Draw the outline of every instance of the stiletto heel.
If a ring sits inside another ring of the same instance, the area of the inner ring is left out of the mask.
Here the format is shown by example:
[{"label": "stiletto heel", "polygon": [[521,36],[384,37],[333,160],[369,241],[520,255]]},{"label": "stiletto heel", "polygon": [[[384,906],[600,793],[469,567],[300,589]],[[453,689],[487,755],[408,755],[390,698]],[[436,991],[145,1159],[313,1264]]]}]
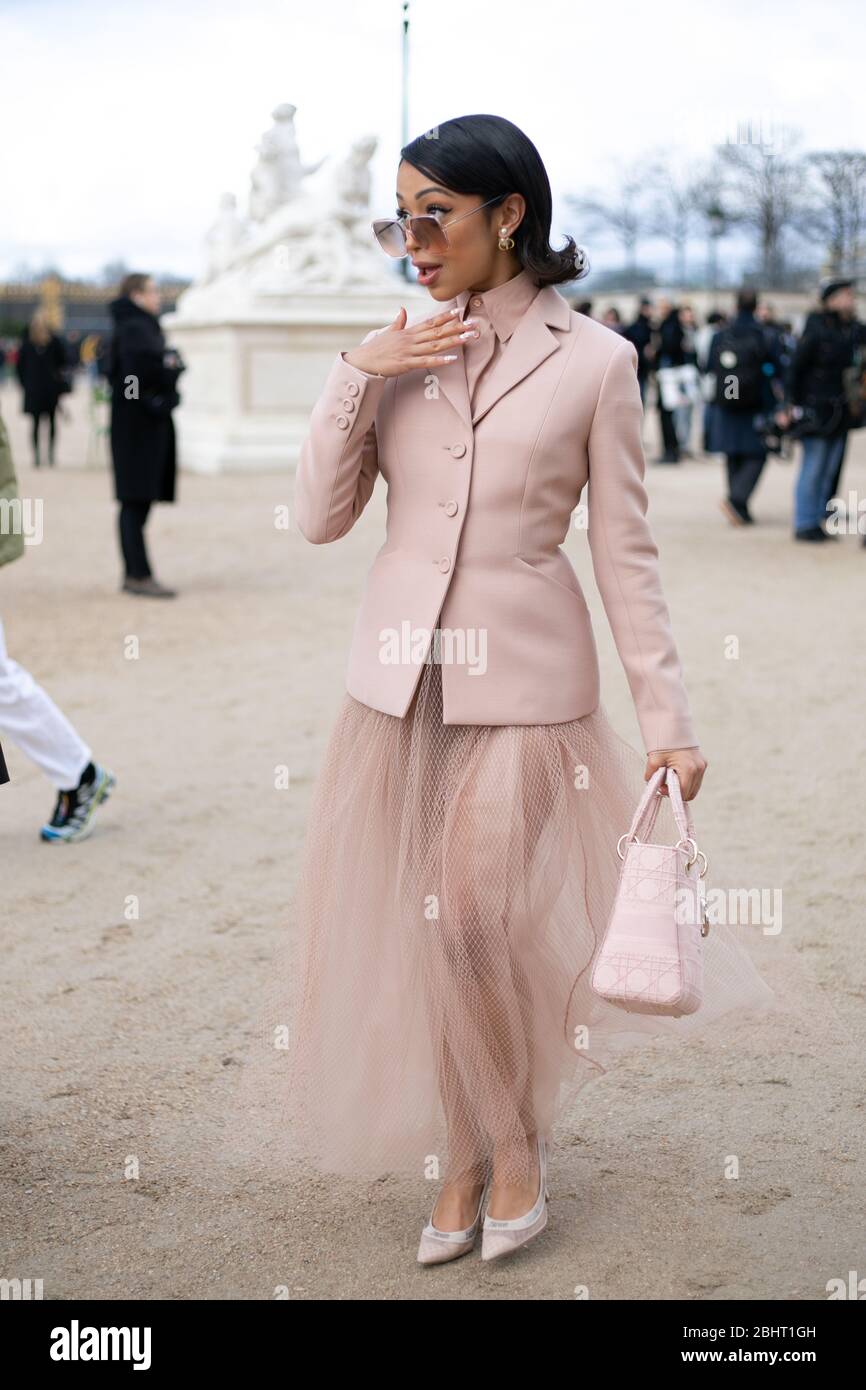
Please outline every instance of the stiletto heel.
[{"label": "stiletto heel", "polygon": [[490,1260],[499,1258],[514,1251],[527,1243],[541,1232],[547,1224],[547,1206],[549,1199],[549,1189],[547,1183],[547,1152],[546,1141],[537,1136],[539,1167],[539,1195],[533,1208],[521,1217],[510,1220],[497,1220],[485,1215],[482,1237],[482,1260]]},{"label": "stiletto heel", "polygon": [[446,1232],[438,1230],[433,1224],[433,1215],[436,1205],[435,1201],[430,1220],[423,1230],[418,1251],[417,1262],[428,1265],[442,1263],[455,1259],[471,1251],[475,1243],[484,1202],[491,1182],[491,1174],[488,1170],[481,1193],[475,1218],[471,1226],[462,1231]]}]

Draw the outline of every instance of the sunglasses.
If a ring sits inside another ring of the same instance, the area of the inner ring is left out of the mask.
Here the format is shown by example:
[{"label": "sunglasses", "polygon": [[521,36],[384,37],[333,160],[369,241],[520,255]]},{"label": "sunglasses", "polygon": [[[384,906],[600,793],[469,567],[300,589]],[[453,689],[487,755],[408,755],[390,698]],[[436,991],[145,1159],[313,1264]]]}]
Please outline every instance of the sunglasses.
[{"label": "sunglasses", "polygon": [[422,251],[445,251],[449,244],[445,228],[504,198],[504,194],[495,197],[446,223],[442,223],[433,213],[415,216],[405,213],[394,219],[375,219],[372,224],[373,234],[381,247],[389,256],[401,258],[409,254],[406,238],[408,229]]}]

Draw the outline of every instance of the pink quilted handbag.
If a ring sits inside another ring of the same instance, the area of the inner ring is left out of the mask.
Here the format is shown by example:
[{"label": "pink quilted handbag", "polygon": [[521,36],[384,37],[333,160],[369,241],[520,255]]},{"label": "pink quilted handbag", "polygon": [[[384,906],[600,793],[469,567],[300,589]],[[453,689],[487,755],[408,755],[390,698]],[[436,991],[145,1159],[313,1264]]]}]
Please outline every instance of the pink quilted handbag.
[{"label": "pink quilted handbag", "polygon": [[[706,856],[697,848],[690,808],[683,800],[678,777],[673,768],[658,768],[647,785],[629,829],[617,842],[617,852],[623,860],[618,889],[605,937],[593,967],[591,986],[598,995],[630,1012],[679,1016],[696,1012],[703,998],[702,938],[708,934],[709,926],[702,880],[707,868]],[[662,798],[661,786],[666,780],[680,840],[673,846],[648,842]]]}]

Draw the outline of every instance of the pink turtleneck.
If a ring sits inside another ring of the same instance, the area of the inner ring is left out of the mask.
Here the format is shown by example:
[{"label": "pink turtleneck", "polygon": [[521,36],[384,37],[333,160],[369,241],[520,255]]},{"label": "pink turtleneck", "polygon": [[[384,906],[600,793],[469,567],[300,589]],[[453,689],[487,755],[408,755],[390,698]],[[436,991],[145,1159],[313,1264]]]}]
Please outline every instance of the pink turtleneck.
[{"label": "pink turtleneck", "polygon": [[498,360],[518,323],[539,292],[531,274],[524,269],[509,280],[489,290],[483,291],[463,291],[454,299],[459,308],[461,319],[472,319],[480,331],[480,338],[467,340],[463,348],[471,406],[475,404],[475,397],[480,381]]}]

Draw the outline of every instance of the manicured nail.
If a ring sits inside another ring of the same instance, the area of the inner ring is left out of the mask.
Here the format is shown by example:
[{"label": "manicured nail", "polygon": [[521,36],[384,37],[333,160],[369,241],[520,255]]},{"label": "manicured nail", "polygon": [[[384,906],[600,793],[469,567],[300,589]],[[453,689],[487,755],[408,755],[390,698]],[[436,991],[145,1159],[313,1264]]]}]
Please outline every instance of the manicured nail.
[{"label": "manicured nail", "polygon": [[443,355],[441,358],[442,361],[454,361],[458,360],[456,355]]}]

